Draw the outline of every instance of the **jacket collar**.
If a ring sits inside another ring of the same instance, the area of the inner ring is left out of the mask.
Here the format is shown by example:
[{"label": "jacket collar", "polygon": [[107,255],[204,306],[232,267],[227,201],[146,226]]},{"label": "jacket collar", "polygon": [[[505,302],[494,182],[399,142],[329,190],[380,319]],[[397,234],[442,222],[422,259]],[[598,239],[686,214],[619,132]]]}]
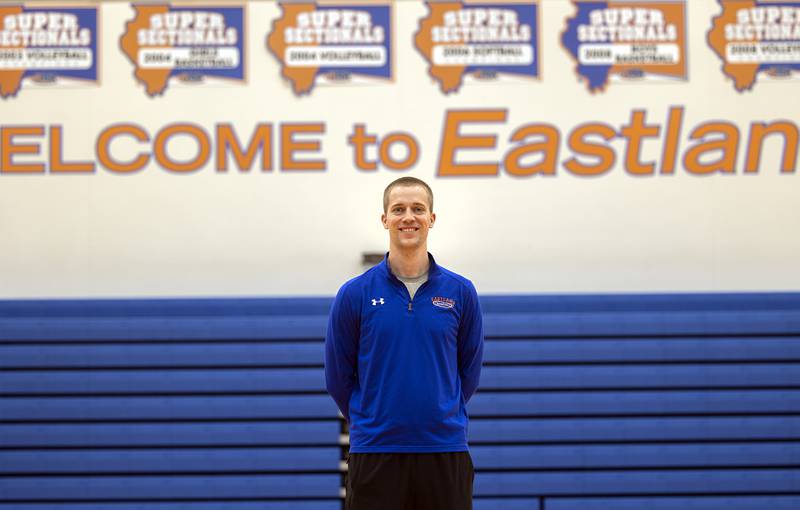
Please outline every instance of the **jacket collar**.
[{"label": "jacket collar", "polygon": [[[379,265],[381,271],[387,279],[398,281],[396,282],[401,283],[399,279],[391,272],[388,260],[389,251],[387,252]],[[429,266],[428,277],[429,281],[439,274],[441,270],[435,261],[434,257],[428,252]]]}]

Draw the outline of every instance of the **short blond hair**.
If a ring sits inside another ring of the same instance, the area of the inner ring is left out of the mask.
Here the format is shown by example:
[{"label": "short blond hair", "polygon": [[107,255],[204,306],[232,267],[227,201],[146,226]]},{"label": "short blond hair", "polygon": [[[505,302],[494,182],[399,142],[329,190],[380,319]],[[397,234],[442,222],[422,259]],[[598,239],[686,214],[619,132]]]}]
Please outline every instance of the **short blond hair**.
[{"label": "short blond hair", "polygon": [[429,200],[429,206],[430,212],[433,212],[433,192],[429,185],[420,179],[412,177],[402,177],[390,183],[385,189],[383,195],[383,202],[384,212],[387,212],[389,203],[389,196],[392,189],[399,187],[421,186],[425,190]]}]

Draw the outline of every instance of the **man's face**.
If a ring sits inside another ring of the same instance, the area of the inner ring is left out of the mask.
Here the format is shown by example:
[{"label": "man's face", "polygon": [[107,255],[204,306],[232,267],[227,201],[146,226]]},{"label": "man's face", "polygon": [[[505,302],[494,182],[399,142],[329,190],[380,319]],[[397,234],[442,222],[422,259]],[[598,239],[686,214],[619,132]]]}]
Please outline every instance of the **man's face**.
[{"label": "man's face", "polygon": [[436,216],[430,210],[429,198],[423,186],[398,186],[391,189],[389,196],[387,211],[382,215],[382,221],[385,228],[389,230],[390,242],[390,248],[399,249],[413,249],[426,246],[428,231],[433,225]]}]

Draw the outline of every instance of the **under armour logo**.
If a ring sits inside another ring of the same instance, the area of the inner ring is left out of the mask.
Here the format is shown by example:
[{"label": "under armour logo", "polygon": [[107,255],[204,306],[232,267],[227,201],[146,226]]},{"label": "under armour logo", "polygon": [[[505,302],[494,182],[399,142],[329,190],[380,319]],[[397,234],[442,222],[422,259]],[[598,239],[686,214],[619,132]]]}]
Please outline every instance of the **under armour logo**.
[{"label": "under armour logo", "polygon": [[372,306],[377,306],[378,304],[383,305],[385,302],[384,298],[380,297],[382,298],[376,299],[372,299]]}]

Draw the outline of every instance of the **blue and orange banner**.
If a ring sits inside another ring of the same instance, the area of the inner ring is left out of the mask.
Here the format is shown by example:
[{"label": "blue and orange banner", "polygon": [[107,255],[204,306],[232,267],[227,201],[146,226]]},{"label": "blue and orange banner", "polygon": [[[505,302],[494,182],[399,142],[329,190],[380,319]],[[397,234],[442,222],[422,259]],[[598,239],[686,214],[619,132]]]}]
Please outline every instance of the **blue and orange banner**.
[{"label": "blue and orange banner", "polygon": [[510,76],[536,78],[540,77],[539,34],[538,28],[540,13],[538,0],[514,2],[427,2],[429,14],[421,20],[414,39],[416,48],[427,62],[429,75],[437,82],[442,92],[446,94],[459,91],[466,77],[471,77],[484,80]]},{"label": "blue and orange banner", "polygon": [[23,5],[0,6],[0,95],[4,98],[15,96],[26,81],[56,83],[65,79],[96,83],[98,79],[98,47],[97,43],[98,23],[97,7],[30,7]]},{"label": "blue and orange banner", "polygon": [[207,78],[245,81],[245,13],[243,7],[194,5],[190,6],[176,6],[168,4],[134,4],[135,17],[126,24],[124,33],[120,39],[121,49],[135,67],[134,76],[143,85],[149,96],[162,95],[173,78],[197,83]]},{"label": "blue and orange banner", "polygon": [[759,76],[780,79],[800,77],[800,2],[747,0],[719,0],[722,10],[720,14],[713,19],[711,28],[708,33],[708,44],[723,62],[722,70],[726,77],[732,80],[737,91],[742,92],[753,88]]},{"label": "blue and orange banner", "polygon": [[282,75],[290,84],[296,95],[310,94],[317,83],[348,83],[357,78],[371,82],[393,79],[392,9],[390,3],[380,2],[343,3],[287,2],[280,4],[283,13],[273,23],[271,32],[267,38],[267,47],[281,65]]},{"label": "blue and orange banner", "polygon": [[630,80],[663,81],[686,80],[688,76],[687,67],[686,20],[685,1],[614,1],[572,0],[577,12],[567,20],[567,26],[562,35],[562,44],[576,62],[576,72],[580,80],[584,81],[591,92],[602,91],[613,81]]}]

